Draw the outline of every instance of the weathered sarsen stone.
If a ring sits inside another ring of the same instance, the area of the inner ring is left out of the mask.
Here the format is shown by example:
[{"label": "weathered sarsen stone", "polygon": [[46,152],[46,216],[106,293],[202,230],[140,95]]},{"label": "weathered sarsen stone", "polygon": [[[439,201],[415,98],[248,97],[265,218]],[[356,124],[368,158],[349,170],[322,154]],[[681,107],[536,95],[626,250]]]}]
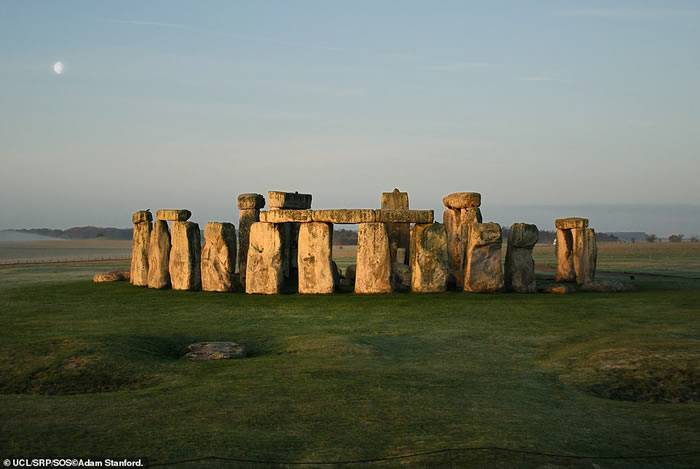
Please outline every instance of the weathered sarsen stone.
[{"label": "weathered sarsen stone", "polygon": [[312,223],[302,223],[299,228],[298,245],[298,291],[302,294],[328,294],[334,292],[336,285],[336,273],[331,258],[333,225],[325,223],[314,222]]},{"label": "weathered sarsen stone", "polygon": [[533,293],[537,291],[535,272],[535,266],[531,251],[537,242],[539,234],[538,229],[534,224],[516,223],[511,226],[509,233],[505,264],[505,277],[504,282],[507,290],[522,293]]},{"label": "weathered sarsen stone", "polygon": [[[410,238],[410,225],[407,223],[386,223],[389,238],[392,263],[397,262],[397,250],[401,247],[405,252],[409,252]],[[402,192],[396,188],[391,192],[384,192],[381,196],[381,209],[388,210],[409,210],[409,198],[407,192]],[[405,258],[401,263],[407,263]]]},{"label": "weathered sarsen stone", "polygon": [[250,239],[248,251],[245,291],[250,294],[275,294],[280,293],[284,279],[282,267],[282,235],[278,224],[259,222],[251,224],[250,231]]},{"label": "weathered sarsen stone", "polygon": [[271,209],[308,209],[311,207],[312,199],[312,194],[303,194],[296,192],[268,191],[268,204]]},{"label": "weathered sarsen stone", "polygon": [[96,273],[93,277],[93,283],[107,283],[112,282],[123,281],[128,280],[130,276],[130,272],[120,271],[112,271],[108,272]]},{"label": "weathered sarsen stone", "polygon": [[432,224],[415,224],[411,231],[411,268],[412,272],[411,281],[411,291],[419,293],[445,292],[446,291],[449,272],[447,233],[443,224],[434,223]]},{"label": "weathered sarsen stone", "polygon": [[481,194],[474,192],[456,192],[443,197],[445,208],[443,215],[443,222],[447,233],[448,245],[449,273],[452,280],[448,282],[455,285],[458,290],[462,288],[464,281],[464,269],[467,244],[470,237],[470,228],[473,224],[482,222],[482,216],[479,208],[481,201]]},{"label": "weathered sarsen stone", "polygon": [[572,217],[554,220],[557,231],[557,243],[556,247],[557,261],[557,269],[555,277],[556,282],[575,282],[581,285],[592,282],[595,276],[597,257],[597,248],[594,229],[588,228],[588,220],[584,218]]},{"label": "weathered sarsen stone", "polygon": [[133,225],[132,247],[130,273],[130,281],[133,285],[140,286],[147,286],[148,282],[148,273],[149,269],[148,260],[148,254],[150,234],[152,227],[152,214],[148,211],[137,211],[132,216],[132,221],[136,221]]},{"label": "weathered sarsen stone", "polygon": [[389,241],[386,226],[382,223],[363,223],[359,224],[355,288],[355,293],[363,294],[388,293],[392,291],[391,284],[391,260],[389,250]]},{"label": "weathered sarsen stone", "polygon": [[169,259],[171,248],[171,241],[170,234],[167,222],[162,220],[156,220],[150,236],[148,259],[149,264],[148,287],[159,289],[170,287],[169,263]]},{"label": "weathered sarsen stone", "polygon": [[465,264],[464,285],[464,291],[471,292],[495,292],[503,289],[503,271],[501,263],[501,250],[502,238],[500,225],[494,223],[480,223],[470,226],[470,235]]},{"label": "weathered sarsen stone", "polygon": [[235,269],[237,244],[236,243],[236,232],[233,224],[221,222],[209,222],[205,227],[205,240],[201,256],[201,267],[202,289],[206,291],[226,292],[233,291],[233,280]]},{"label": "weathered sarsen stone", "polygon": [[259,210],[265,206],[265,199],[261,194],[251,193],[239,194],[237,201],[239,212],[239,232],[238,265],[241,283],[244,290],[246,285],[246,279],[247,271],[246,267],[248,254],[250,228],[252,224],[259,221]]},{"label": "weathered sarsen stone", "polygon": [[586,268],[582,275],[582,283],[585,285],[594,282],[597,268],[597,259],[598,253],[596,235],[595,230],[591,228],[586,228],[585,233],[587,248],[585,255]]},{"label": "weathered sarsen stone", "polygon": [[170,221],[187,221],[191,216],[191,212],[186,209],[162,209],[157,211],[156,216],[157,220]]},{"label": "weathered sarsen stone", "polygon": [[188,221],[177,221],[172,223],[171,244],[172,244],[169,261],[169,272],[171,281],[171,285],[174,290],[199,290],[201,286],[200,263],[201,245],[199,225]]}]

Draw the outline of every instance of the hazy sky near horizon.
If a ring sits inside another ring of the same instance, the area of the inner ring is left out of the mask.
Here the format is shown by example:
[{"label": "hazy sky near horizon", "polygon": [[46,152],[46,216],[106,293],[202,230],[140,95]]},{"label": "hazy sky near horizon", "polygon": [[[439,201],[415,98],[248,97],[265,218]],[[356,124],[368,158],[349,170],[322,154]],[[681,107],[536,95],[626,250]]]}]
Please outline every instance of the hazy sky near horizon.
[{"label": "hazy sky near horizon", "polygon": [[[700,3],[677,1],[440,1],[275,1],[5,1],[0,4],[0,228],[89,225],[128,226],[131,212],[139,208],[188,207],[198,221],[235,219],[235,194],[288,189],[314,193],[314,207],[377,207],[380,192],[397,187],[409,191],[414,208],[440,208],[442,195],[457,190],[481,191],[486,215],[489,204],[503,208],[501,222],[508,223],[529,212],[518,207],[556,205],[551,218],[596,205],[700,205]],[[635,208],[624,228],[661,232],[662,220]],[[700,219],[689,219],[679,230],[700,234]],[[52,71],[57,60],[65,64],[62,75]]]}]

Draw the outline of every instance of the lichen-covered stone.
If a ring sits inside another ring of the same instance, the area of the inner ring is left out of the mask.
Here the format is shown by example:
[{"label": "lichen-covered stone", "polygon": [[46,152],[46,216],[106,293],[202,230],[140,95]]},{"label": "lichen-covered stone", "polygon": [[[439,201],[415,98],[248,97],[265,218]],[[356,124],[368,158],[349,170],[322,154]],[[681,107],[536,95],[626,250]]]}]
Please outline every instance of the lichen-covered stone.
[{"label": "lichen-covered stone", "polygon": [[391,267],[391,280],[392,290],[398,292],[405,292],[411,290],[411,279],[412,275],[410,267],[407,265],[402,263],[394,262]]},{"label": "lichen-covered stone", "polygon": [[259,215],[261,222],[276,223],[293,223],[312,222],[312,211],[310,210],[273,209],[266,211],[261,211]]},{"label": "lichen-covered stone", "polygon": [[312,198],[312,194],[303,194],[296,192],[268,191],[268,202],[270,209],[307,209],[311,208]]},{"label": "lichen-covered stone", "polygon": [[595,230],[591,228],[587,228],[585,231],[585,237],[587,245],[585,256],[586,262],[586,268],[583,274],[582,284],[585,284],[594,282],[597,268],[597,259],[598,253],[596,235]]},{"label": "lichen-covered stone", "polygon": [[511,226],[509,233],[505,264],[504,282],[506,290],[522,293],[533,293],[537,291],[535,272],[535,264],[532,255],[532,250],[538,239],[538,230],[535,225],[522,223],[516,223]]},{"label": "lichen-covered stone", "polygon": [[557,267],[555,275],[555,282],[574,282],[576,279],[576,273],[574,267],[573,251],[574,247],[572,232],[568,229],[556,229],[556,251]]},{"label": "lichen-covered stone", "polygon": [[187,348],[185,358],[192,360],[215,360],[226,359],[243,358],[247,356],[247,351],[245,346],[234,342],[227,342],[220,341],[216,342],[202,342],[190,344]]},{"label": "lichen-covered stone", "polygon": [[312,223],[304,223],[299,226],[298,245],[298,290],[300,294],[330,294],[335,290],[337,273],[331,260],[332,250],[332,225],[325,223],[314,222]]},{"label": "lichen-covered stone", "polygon": [[454,283],[455,287],[461,291],[464,281],[464,264],[466,256],[466,249],[469,238],[470,228],[473,224],[482,222],[481,210],[477,207],[471,207],[469,208],[457,209],[445,208],[443,215],[443,222],[446,230],[448,243],[448,256],[449,274],[452,279],[450,283]]},{"label": "lichen-covered stone", "polygon": [[237,200],[237,205],[240,210],[247,210],[260,209],[264,208],[265,204],[265,199],[263,195],[255,193],[243,193],[238,195]]},{"label": "lichen-covered stone", "polygon": [[474,192],[454,192],[442,198],[443,204],[447,208],[459,210],[466,208],[478,208],[481,204],[481,194]]},{"label": "lichen-covered stone", "polygon": [[129,272],[119,271],[112,271],[108,272],[96,273],[93,277],[92,281],[95,283],[107,283],[112,282],[123,281],[128,280],[130,276]]},{"label": "lichen-covered stone", "polygon": [[589,223],[588,219],[579,217],[568,217],[568,218],[555,219],[555,227],[558,229],[583,229],[587,228]]},{"label": "lichen-covered stone", "polygon": [[376,216],[374,209],[332,209],[328,210],[312,210],[312,221],[339,224],[349,224],[370,223],[375,222]]},{"label": "lichen-covered stone", "polygon": [[391,261],[389,249],[389,241],[386,226],[382,223],[363,223],[359,225],[355,287],[355,293],[363,294],[388,293],[392,291],[391,284]]},{"label": "lichen-covered stone", "polygon": [[171,250],[169,260],[169,273],[171,281],[171,285],[174,290],[199,290],[201,286],[200,264],[201,246],[200,230],[198,224],[187,221],[177,221],[172,223],[171,242]]},{"label": "lichen-covered stone", "polygon": [[[246,268],[248,255],[250,227],[255,223],[259,221],[259,214],[260,212],[258,208],[239,208],[239,230],[238,234],[239,238],[238,255],[238,269],[243,290],[245,290],[247,270]],[[246,203],[251,202],[247,205],[252,205],[258,198],[252,196],[259,196],[262,200],[262,205],[264,205],[264,198],[258,194],[242,194],[239,198],[239,207],[241,204],[241,196],[247,196],[243,199]]]},{"label": "lichen-covered stone", "polygon": [[[397,254],[399,249],[403,250],[404,254],[408,252],[410,245],[410,225],[407,223],[387,223],[387,229],[389,237],[392,263],[407,263],[406,254],[400,261]],[[409,198],[407,192],[402,192],[395,188],[392,192],[384,192],[381,196],[381,209],[386,210],[409,210]]]},{"label": "lichen-covered stone", "polygon": [[250,239],[247,258],[245,292],[251,294],[275,294],[280,293],[284,280],[282,254],[282,235],[280,229],[281,225],[271,223],[257,222],[250,227]]},{"label": "lichen-covered stone", "polygon": [[227,292],[233,291],[237,244],[235,227],[232,223],[210,222],[205,227],[204,244],[201,255],[201,269],[202,287],[204,291]]},{"label": "lichen-covered stone", "polygon": [[434,210],[387,210],[380,209],[376,211],[375,222],[392,223],[432,223],[434,220]]},{"label": "lichen-covered stone", "polygon": [[151,222],[153,220],[152,213],[148,210],[140,210],[132,213],[132,223],[134,224]]},{"label": "lichen-covered stone", "polygon": [[448,241],[447,232],[443,224],[436,223],[431,224],[417,224],[412,228],[411,237],[411,291],[420,293],[446,292],[449,272],[448,249]]},{"label": "lichen-covered stone", "polygon": [[168,225],[166,221],[156,220],[150,236],[148,259],[149,264],[148,287],[158,289],[166,288],[170,286],[169,259],[171,248],[171,239]]},{"label": "lichen-covered stone", "polygon": [[191,216],[191,211],[184,209],[162,209],[157,211],[156,216],[157,220],[170,221],[187,221]]},{"label": "lichen-covered stone", "polygon": [[479,223],[471,226],[465,264],[464,285],[464,291],[471,292],[493,292],[500,291],[503,287],[503,271],[501,263],[501,250],[502,238],[500,225],[494,223]]},{"label": "lichen-covered stone", "polygon": [[148,273],[149,269],[148,260],[148,255],[150,235],[152,227],[152,223],[148,221],[146,222],[140,222],[133,225],[132,251],[131,254],[130,279],[131,284],[138,286],[147,286],[148,282]]}]

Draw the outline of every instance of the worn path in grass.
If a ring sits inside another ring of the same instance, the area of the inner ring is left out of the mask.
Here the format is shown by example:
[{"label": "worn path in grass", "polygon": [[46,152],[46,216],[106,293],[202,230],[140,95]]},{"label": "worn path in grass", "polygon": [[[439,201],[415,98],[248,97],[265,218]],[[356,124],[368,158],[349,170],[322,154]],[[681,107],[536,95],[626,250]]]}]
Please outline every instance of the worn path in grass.
[{"label": "worn path in grass", "polygon": [[[442,448],[500,447],[569,455],[634,456],[700,451],[700,402],[664,401],[664,391],[650,386],[662,400],[643,402],[600,398],[592,386],[638,355],[680,364],[679,380],[663,381],[672,390],[687,391],[688,377],[680,373],[695,373],[700,351],[700,281],[646,277],[635,280],[640,291],[620,294],[533,295],[399,294],[365,298],[347,293],[324,297],[290,295],[270,297],[147,290],[123,283],[92,285],[89,274],[120,265],[75,265],[0,268],[0,454],[19,456],[146,456],[154,463],[214,455],[237,458],[294,461],[350,460],[387,457]],[[418,465],[539,466],[549,463],[591,467],[592,461],[491,451],[460,451],[403,459],[401,463]],[[218,339],[240,341],[252,348],[251,358],[217,362],[188,362],[179,357],[188,342]],[[662,459],[597,461],[599,467],[692,467],[700,464],[700,454]],[[651,382],[633,373],[624,384],[648,391]]]}]

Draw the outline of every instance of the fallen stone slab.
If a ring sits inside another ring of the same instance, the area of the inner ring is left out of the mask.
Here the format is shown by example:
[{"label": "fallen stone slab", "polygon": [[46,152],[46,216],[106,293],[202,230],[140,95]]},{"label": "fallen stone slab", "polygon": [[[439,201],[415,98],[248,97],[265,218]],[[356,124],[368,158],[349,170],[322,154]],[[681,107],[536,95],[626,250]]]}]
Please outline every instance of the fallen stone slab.
[{"label": "fallen stone slab", "polygon": [[95,283],[102,283],[122,281],[127,281],[130,277],[130,273],[127,271],[111,271],[109,272],[96,273],[93,277],[92,281]]},{"label": "fallen stone slab", "polygon": [[585,218],[575,217],[570,217],[566,218],[555,219],[555,227],[558,229],[584,229],[588,227],[589,220]]},{"label": "fallen stone slab", "polygon": [[268,202],[270,209],[310,209],[312,201],[312,194],[303,194],[296,192],[268,191]]},{"label": "fallen stone slab", "polygon": [[275,209],[277,210],[261,211],[259,215],[259,221],[271,223],[303,223],[312,222],[312,211],[310,210]]},{"label": "fallen stone slab", "polygon": [[576,289],[573,285],[569,284],[551,284],[538,288],[538,292],[553,294],[566,294],[575,293]]},{"label": "fallen stone slab", "polygon": [[453,209],[474,208],[481,206],[481,194],[476,192],[456,192],[446,195],[442,200],[445,207]]},{"label": "fallen stone slab", "polygon": [[185,358],[192,360],[215,360],[228,359],[243,358],[247,356],[247,350],[245,346],[234,342],[220,341],[214,342],[201,342],[190,344],[186,350]]},{"label": "fallen stone slab", "polygon": [[192,215],[190,211],[186,209],[162,209],[157,211],[156,216],[157,220],[170,221],[187,221]]},{"label": "fallen stone slab", "polygon": [[580,287],[581,291],[594,292],[600,292],[604,293],[615,292],[621,292],[630,291],[634,290],[634,287],[617,280],[596,280],[585,284]]}]

